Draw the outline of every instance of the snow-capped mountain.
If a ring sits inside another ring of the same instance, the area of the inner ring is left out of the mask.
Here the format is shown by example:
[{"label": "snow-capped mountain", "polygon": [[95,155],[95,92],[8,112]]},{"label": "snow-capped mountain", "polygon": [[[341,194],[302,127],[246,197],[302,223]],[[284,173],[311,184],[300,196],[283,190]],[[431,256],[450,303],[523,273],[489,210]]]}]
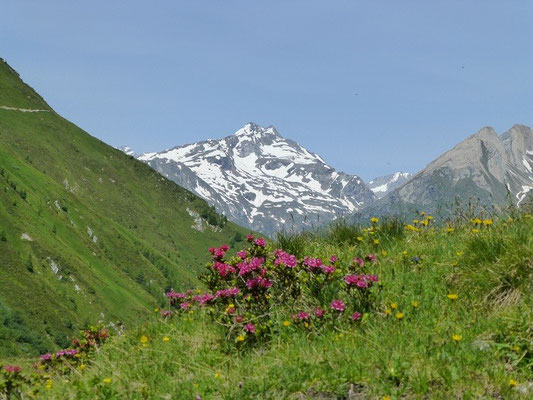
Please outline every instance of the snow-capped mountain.
[{"label": "snow-capped mountain", "polygon": [[135,157],[136,155],[135,151],[129,147],[127,146],[119,146],[121,147],[116,147],[116,149],[121,151],[130,156],[131,156]]},{"label": "snow-capped mountain", "polygon": [[374,194],[359,177],[336,171],[319,156],[307,150],[294,141],[282,137],[273,126],[265,128],[249,122],[232,135],[221,139],[214,139],[177,147],[157,153],[145,153],[138,157],[163,175],[207,200],[212,205],[234,222],[268,234],[284,229],[299,229],[323,224],[337,217],[353,213],[375,199]]},{"label": "snow-capped mountain", "polygon": [[393,190],[399,187],[409,180],[409,179],[414,175],[408,172],[396,172],[396,173],[376,178],[367,183],[368,185],[374,193],[378,199],[384,197],[388,193]]}]

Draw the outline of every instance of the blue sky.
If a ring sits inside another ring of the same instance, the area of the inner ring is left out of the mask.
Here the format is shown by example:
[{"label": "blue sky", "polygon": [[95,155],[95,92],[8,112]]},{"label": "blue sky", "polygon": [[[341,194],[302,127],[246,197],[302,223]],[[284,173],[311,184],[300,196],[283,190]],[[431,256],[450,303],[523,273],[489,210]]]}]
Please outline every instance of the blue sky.
[{"label": "blue sky", "polygon": [[249,121],[275,126],[281,134],[298,142],[325,158],[335,168],[367,179],[399,170],[416,172],[441,153],[484,126],[491,125],[500,133],[517,123],[533,126],[533,0],[361,1],[354,0],[190,1],[36,1],[4,1],[0,29],[0,56],[6,59],[60,114],[111,145],[129,145],[137,151],[152,151],[201,140],[229,135]]}]

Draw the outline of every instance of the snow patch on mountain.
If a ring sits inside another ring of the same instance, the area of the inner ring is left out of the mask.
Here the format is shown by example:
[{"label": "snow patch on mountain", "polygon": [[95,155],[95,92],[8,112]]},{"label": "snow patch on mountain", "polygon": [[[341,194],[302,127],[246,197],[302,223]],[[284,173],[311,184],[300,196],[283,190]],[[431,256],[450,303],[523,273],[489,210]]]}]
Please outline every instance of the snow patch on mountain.
[{"label": "snow patch on mountain", "polygon": [[377,198],[381,198],[391,191],[407,182],[413,175],[407,172],[396,172],[396,173],[389,175],[376,178],[370,181],[368,184],[371,190],[373,191]]}]

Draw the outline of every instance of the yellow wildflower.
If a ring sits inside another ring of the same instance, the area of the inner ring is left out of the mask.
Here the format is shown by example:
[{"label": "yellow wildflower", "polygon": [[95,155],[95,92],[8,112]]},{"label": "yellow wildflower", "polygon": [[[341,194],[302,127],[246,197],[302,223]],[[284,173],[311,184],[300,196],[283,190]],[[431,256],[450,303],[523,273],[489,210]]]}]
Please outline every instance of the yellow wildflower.
[{"label": "yellow wildflower", "polygon": [[454,228],[450,227],[448,227],[447,230],[448,233],[453,233],[454,232]]},{"label": "yellow wildflower", "polygon": [[472,233],[476,234],[479,233],[479,230],[475,228],[473,228],[472,231]]},{"label": "yellow wildflower", "polygon": [[160,309],[156,307],[155,309],[154,307],[154,312],[157,313],[161,310]]},{"label": "yellow wildflower", "polygon": [[308,322],[304,322],[304,325],[307,329],[309,326]]},{"label": "yellow wildflower", "polygon": [[426,214],[425,210],[424,212],[423,210],[420,214],[421,216],[425,216]]},{"label": "yellow wildflower", "polygon": [[397,309],[398,307],[397,303],[393,302],[392,304],[391,302],[391,308],[393,309]]},{"label": "yellow wildflower", "polygon": [[379,220],[378,218],[374,217],[373,217],[369,220],[373,223],[377,223]]},{"label": "yellow wildflower", "polygon": [[145,335],[144,335],[140,338],[140,342],[144,344],[146,344],[149,340],[147,336]]},{"label": "yellow wildflower", "polygon": [[512,387],[514,387],[518,385],[518,382],[516,380],[512,379],[509,380],[509,385]]},{"label": "yellow wildflower", "polygon": [[374,239],[373,242],[375,244],[379,244],[380,243],[379,239]]},{"label": "yellow wildflower", "polygon": [[383,256],[387,256],[388,252],[386,250],[382,250],[382,254]]},{"label": "yellow wildflower", "polygon": [[390,308],[388,308],[385,310],[385,314],[387,315],[391,315],[392,311]]},{"label": "yellow wildflower", "polygon": [[78,370],[81,371],[83,371],[86,367],[86,365],[84,364],[82,364],[78,366]]},{"label": "yellow wildflower", "polygon": [[491,219],[485,219],[484,221],[483,219],[483,224],[487,226],[489,226],[493,224],[493,220]]},{"label": "yellow wildflower", "polygon": [[196,291],[197,295],[198,294],[202,293],[202,291],[199,287]]},{"label": "yellow wildflower", "polygon": [[396,313],[395,317],[400,320],[404,317],[404,314],[400,312],[399,312],[397,313]]},{"label": "yellow wildflower", "polygon": [[45,389],[49,390],[52,389],[53,385],[53,381],[49,379],[48,379],[45,384]]},{"label": "yellow wildflower", "polygon": [[458,334],[454,334],[452,337],[452,339],[456,342],[458,342],[462,340],[462,335]]},{"label": "yellow wildflower", "polygon": [[170,341],[170,337],[166,336],[162,339],[164,342],[169,342]]},{"label": "yellow wildflower", "polygon": [[291,325],[291,322],[287,320],[286,320],[284,321],[283,322],[283,326],[287,327]]},{"label": "yellow wildflower", "polygon": [[363,238],[360,236],[359,235],[356,239],[361,242],[362,240],[363,242]]},{"label": "yellow wildflower", "polygon": [[456,253],[458,257],[460,257],[465,253],[462,251],[460,251]]},{"label": "yellow wildflower", "polygon": [[417,219],[415,219],[412,221],[414,225],[418,224],[419,222],[419,220]]},{"label": "yellow wildflower", "polygon": [[237,341],[240,342],[244,341],[245,339],[246,338],[242,335],[238,335],[240,336],[237,336]]},{"label": "yellow wildflower", "polygon": [[520,347],[516,345],[513,347],[513,351],[517,352],[520,351]]},{"label": "yellow wildflower", "polygon": [[430,221],[434,219],[434,217],[430,215],[426,217],[428,221]]},{"label": "yellow wildflower", "polygon": [[458,295],[454,293],[451,293],[446,296],[451,300],[455,300],[458,299]]},{"label": "yellow wildflower", "polygon": [[104,383],[109,384],[113,381],[112,380],[111,378],[104,378],[103,381]]},{"label": "yellow wildflower", "polygon": [[221,375],[220,373],[216,373],[214,377],[216,378],[214,379],[218,379],[222,376]]},{"label": "yellow wildflower", "polygon": [[419,302],[417,301],[412,301],[411,305],[416,308],[417,307],[419,307]]},{"label": "yellow wildflower", "polygon": [[427,220],[422,220],[420,223],[425,226],[428,226],[429,221]]}]

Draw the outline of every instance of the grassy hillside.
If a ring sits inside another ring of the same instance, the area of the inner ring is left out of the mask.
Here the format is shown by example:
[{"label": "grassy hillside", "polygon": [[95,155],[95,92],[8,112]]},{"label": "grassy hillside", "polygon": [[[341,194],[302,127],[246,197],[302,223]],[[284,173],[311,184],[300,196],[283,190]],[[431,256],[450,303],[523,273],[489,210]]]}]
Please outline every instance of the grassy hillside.
[{"label": "grassy hillside", "polygon": [[[36,387],[44,398],[79,398],[274,399],[380,399],[423,398],[440,399],[531,398],[533,391],[532,337],[533,219],[530,213],[522,213],[493,220],[486,216],[444,227],[433,227],[433,221],[424,215],[408,229],[396,220],[373,223],[371,228],[338,225],[322,235],[282,236],[279,243],[267,247],[265,255],[273,248],[282,247],[300,260],[291,279],[275,279],[285,267],[267,263],[274,285],[257,296],[237,295],[229,305],[220,298],[205,306],[177,307],[171,319],[158,318],[105,344],[94,359],[63,374],[45,376],[47,383]],[[361,302],[348,298],[344,283],[346,271],[359,267],[350,260],[369,253],[376,254],[378,262],[364,261],[363,270],[379,276],[379,283],[365,289],[369,300],[362,316],[352,315],[353,307],[363,307]],[[314,275],[301,262],[305,255],[327,259],[333,254],[338,257],[331,279],[322,274]],[[243,330],[241,324],[224,324],[228,315],[244,315],[245,321],[255,323],[255,332]],[[268,305],[269,315],[248,314],[250,303]],[[276,302],[281,296],[298,286],[303,294],[292,301]],[[328,305],[341,296],[348,307],[338,312]],[[313,313],[311,306],[318,302],[326,309],[322,320]],[[318,293],[306,292],[311,281],[324,283]],[[264,251],[254,246],[249,252]]]},{"label": "grassy hillside", "polygon": [[[67,339],[78,327],[101,320],[131,326],[163,300],[164,289],[196,285],[198,268],[207,259],[201,251],[209,244],[240,240],[245,231],[214,213],[204,201],[156,173],[151,168],[96,139],[58,115],[4,62],[0,60],[0,356],[39,353],[68,343]],[[41,110],[37,112],[25,112],[11,108]]]}]

